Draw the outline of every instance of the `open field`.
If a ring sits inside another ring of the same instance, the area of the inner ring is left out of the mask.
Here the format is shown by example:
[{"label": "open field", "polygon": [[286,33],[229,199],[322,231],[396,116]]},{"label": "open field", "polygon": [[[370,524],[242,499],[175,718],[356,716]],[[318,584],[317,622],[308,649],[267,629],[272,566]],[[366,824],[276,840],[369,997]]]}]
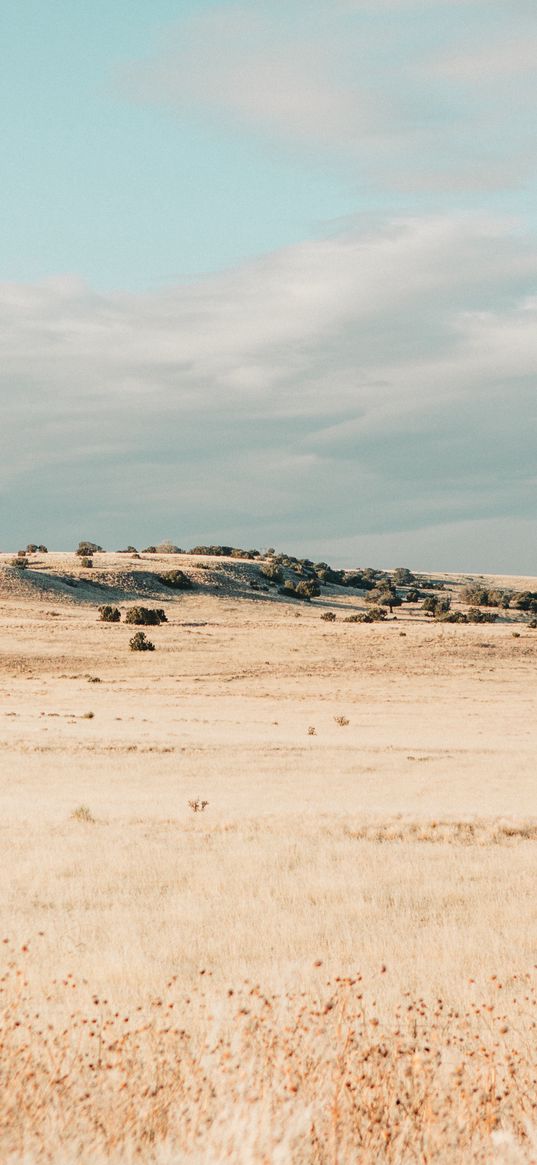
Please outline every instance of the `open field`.
[{"label": "open field", "polygon": [[[332,1165],[350,1162],[536,1161],[531,1129],[537,1125],[536,973],[537,955],[537,632],[512,610],[495,625],[438,624],[410,604],[382,623],[348,624],[342,616],[365,609],[361,594],[329,586],[309,605],[248,589],[259,568],[248,562],[99,555],[99,569],[83,572],[72,556],[48,555],[20,575],[0,559],[0,913],[5,969],[0,1158],[15,1164],[118,1162]],[[129,651],[132,626],[99,622],[97,604],[115,601],[124,609],[140,601],[165,607],[169,623],[146,629],[157,648],[152,654]],[[162,592],[155,576],[172,565],[188,572],[197,586],[192,592]],[[537,579],[502,579],[496,584],[537,591]],[[206,810],[194,814],[188,801],[207,799]],[[338,616],[332,624],[319,618],[328,609]],[[448,579],[456,599],[459,576]]]}]

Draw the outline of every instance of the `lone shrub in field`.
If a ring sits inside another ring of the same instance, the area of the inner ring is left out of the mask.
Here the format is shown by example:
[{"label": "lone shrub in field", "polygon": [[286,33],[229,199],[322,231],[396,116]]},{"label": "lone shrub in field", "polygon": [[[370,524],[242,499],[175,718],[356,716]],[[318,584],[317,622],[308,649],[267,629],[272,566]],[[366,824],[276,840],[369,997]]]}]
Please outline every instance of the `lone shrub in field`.
[{"label": "lone shrub in field", "polygon": [[121,614],[119,608],[108,605],[103,605],[99,607],[100,621],[115,623],[120,622],[121,618]]},{"label": "lone shrub in field", "polygon": [[83,568],[89,569],[93,567],[93,558],[84,556],[80,560],[80,566]]},{"label": "lone shrub in field", "polygon": [[181,570],[173,570],[157,576],[159,582],[172,589],[183,590],[188,590],[193,589],[193,584],[191,579]]},{"label": "lone shrub in field", "polygon": [[164,622],[167,622],[167,618],[163,609],[152,609],[141,606],[137,606],[128,610],[125,617],[125,622],[128,624],[157,626]]},{"label": "lone shrub in field", "polygon": [[328,622],[336,622],[336,614],[331,611],[327,611],[321,614],[321,620]]},{"label": "lone shrub in field", "polygon": [[148,640],[144,632],[138,631],[129,641],[129,646],[132,651],[155,651],[155,644]]},{"label": "lone shrub in field", "polygon": [[86,541],[79,542],[79,545],[75,552],[76,555],[81,558],[90,557],[95,553],[102,551],[102,547],[94,543]]},{"label": "lone shrub in field", "polygon": [[16,557],[12,559],[10,565],[15,568],[19,570],[24,570],[28,568],[29,564],[28,559],[24,553],[22,554],[19,553]]}]

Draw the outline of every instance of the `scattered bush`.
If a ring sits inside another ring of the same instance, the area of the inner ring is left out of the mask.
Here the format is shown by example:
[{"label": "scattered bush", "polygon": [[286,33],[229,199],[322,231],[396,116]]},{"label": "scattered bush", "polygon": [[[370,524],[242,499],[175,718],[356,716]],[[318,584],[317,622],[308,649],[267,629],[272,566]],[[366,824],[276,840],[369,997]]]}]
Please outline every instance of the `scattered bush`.
[{"label": "scattered bush", "polygon": [[121,618],[120,608],[109,605],[103,605],[99,607],[100,621],[115,623],[120,622]]},{"label": "scattered bush", "polygon": [[276,563],[268,563],[260,568],[260,575],[273,584],[283,584],[284,580],[284,574],[282,568]]},{"label": "scattered bush", "polygon": [[533,615],[537,615],[537,592],[525,591],[527,592],[521,592],[513,597],[511,605],[515,609],[529,612]]},{"label": "scattered bush", "polygon": [[336,622],[336,614],[331,611],[327,611],[322,613],[320,617],[322,621],[331,622]]},{"label": "scattered bush", "polygon": [[528,623],[528,627],[532,629],[537,629],[537,618],[532,618]]},{"label": "scattered bush", "polygon": [[138,555],[137,547],[130,545],[125,549],[116,551],[119,554],[123,554]]},{"label": "scattered bush", "polygon": [[161,554],[180,554],[184,553],[181,548],[170,541],[167,540],[157,545],[155,552]]},{"label": "scattered bush", "polygon": [[84,556],[80,560],[80,567],[88,569],[93,567],[93,558]]},{"label": "scattered bush", "polygon": [[350,722],[348,718],[343,715],[339,715],[334,717],[335,722],[340,726],[347,726]]},{"label": "scattered bush", "polygon": [[82,805],[72,811],[71,815],[71,819],[80,822],[94,824],[96,820],[88,806]]},{"label": "scattered bush", "polygon": [[141,606],[135,606],[127,611],[125,618],[126,624],[159,626],[162,622],[167,622],[167,618],[163,609],[152,609]]},{"label": "scattered bush", "polygon": [[191,549],[189,553],[193,555],[201,555],[219,557],[228,557],[251,560],[260,557],[260,551],[253,549],[247,550],[225,545],[212,545],[208,546],[200,545]]},{"label": "scattered bush", "polygon": [[335,570],[327,566],[324,566],[319,570],[315,567],[316,574],[320,581],[325,584],[334,585],[343,587],[347,585],[344,573],[342,570]]},{"label": "scattered bush", "polygon": [[405,601],[409,603],[416,603],[420,601],[423,597],[422,593],[418,589],[414,588],[410,588],[407,592],[405,597]]},{"label": "scattered bush", "polygon": [[468,612],[468,621],[474,623],[493,623],[498,619],[498,615],[493,612],[482,612],[479,608],[471,607]]},{"label": "scattered bush", "polygon": [[193,582],[183,571],[177,569],[165,573],[161,575],[157,576],[159,582],[171,589],[182,590],[189,590],[193,589]]},{"label": "scattered bush", "polygon": [[407,567],[399,567],[394,570],[393,575],[393,580],[396,586],[409,586],[416,581],[415,576]]},{"label": "scattered bush", "polygon": [[477,583],[468,583],[460,591],[460,600],[475,607],[483,606],[492,607],[501,607],[508,608],[510,604],[510,593],[505,591],[490,589]]},{"label": "scattered bush", "polygon": [[189,800],[188,804],[194,813],[203,812],[209,804],[208,800],[203,800],[199,798],[194,798],[196,799]]},{"label": "scattered bush", "polygon": [[453,624],[456,623],[462,623],[467,624],[469,621],[469,616],[463,612],[457,611],[439,611],[439,613],[435,615],[436,621]]},{"label": "scattered bush", "polygon": [[10,565],[15,568],[19,570],[24,570],[28,568],[29,564],[28,558],[24,554],[19,552],[17,556],[11,560]]},{"label": "scattered bush", "polygon": [[446,597],[442,598],[434,596],[427,596],[424,601],[421,609],[428,614],[439,617],[449,612],[451,605],[450,599]]},{"label": "scattered bush", "polygon": [[154,643],[147,639],[145,633],[139,630],[129,641],[129,646],[132,651],[154,651],[155,647]]},{"label": "scattered bush", "polygon": [[366,603],[373,603],[380,606],[389,608],[392,613],[394,607],[400,606],[402,601],[398,596],[395,590],[385,583],[380,586],[374,588],[367,593],[366,598]]},{"label": "scattered bush", "polygon": [[310,599],[319,596],[321,593],[321,588],[318,579],[313,579],[303,580],[296,584],[296,593],[298,597]]},{"label": "scattered bush", "polygon": [[157,554],[157,550],[156,546],[150,546],[145,548],[142,552],[143,553]]},{"label": "scattered bush", "polygon": [[102,547],[97,544],[88,541],[84,541],[79,543],[78,547],[75,552],[76,555],[82,558],[86,557],[90,557],[94,554],[102,551]]}]

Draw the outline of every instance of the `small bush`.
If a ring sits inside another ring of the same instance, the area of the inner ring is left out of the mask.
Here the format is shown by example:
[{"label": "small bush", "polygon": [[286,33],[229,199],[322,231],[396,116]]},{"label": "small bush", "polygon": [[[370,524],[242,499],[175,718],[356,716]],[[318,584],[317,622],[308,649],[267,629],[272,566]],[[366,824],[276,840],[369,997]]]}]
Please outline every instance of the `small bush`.
[{"label": "small bush", "polygon": [[497,620],[498,616],[495,612],[484,612],[475,607],[471,607],[468,611],[468,621],[474,623],[493,623]]},{"label": "small bush", "polygon": [[157,545],[156,552],[160,554],[178,554],[183,553],[181,548],[170,541],[165,541]]},{"label": "small bush", "polygon": [[156,554],[157,550],[156,546],[150,546],[145,548],[141,553]]},{"label": "small bush", "polygon": [[394,583],[398,586],[409,586],[416,581],[413,573],[406,567],[399,567],[394,570],[393,577]]},{"label": "small bush", "polygon": [[298,597],[310,599],[317,597],[321,594],[321,587],[316,577],[299,581],[296,586],[296,593]]},{"label": "small bush", "polygon": [[83,556],[80,560],[80,565],[82,568],[89,569],[93,567],[93,558]]},{"label": "small bush", "polygon": [[29,554],[33,554],[37,552],[38,548],[37,544],[28,544],[24,553]]},{"label": "small bush", "polygon": [[41,553],[47,554],[48,553],[48,549],[45,545],[41,544],[38,547],[38,551]]},{"label": "small bush", "polygon": [[387,616],[387,612],[384,607],[372,606],[369,610],[367,614],[362,617],[362,621],[366,622],[367,621],[380,621],[384,620]]},{"label": "small bush", "polygon": [[173,570],[161,575],[157,576],[159,582],[171,589],[184,590],[189,590],[193,589],[193,584],[191,579],[181,570]]},{"label": "small bush", "polygon": [[537,629],[537,618],[533,618],[528,622],[528,627],[532,629]]},{"label": "small bush", "polygon": [[79,543],[78,547],[75,552],[77,556],[82,558],[86,557],[90,557],[94,554],[102,551],[102,547],[97,544],[88,541],[84,541]]},{"label": "small bush", "polygon": [[82,805],[72,811],[71,815],[71,819],[79,822],[95,824],[96,820],[88,806]]},{"label": "small bush", "polygon": [[284,578],[284,574],[282,568],[276,563],[268,563],[260,568],[260,575],[265,579],[275,584],[283,584]]},{"label": "small bush", "polygon": [[320,617],[322,621],[331,622],[336,622],[336,614],[331,611],[327,611],[322,613]]},{"label": "small bush", "polygon": [[340,726],[348,726],[350,722],[348,718],[343,715],[339,715],[334,717],[335,722]]},{"label": "small bush", "polygon": [[109,605],[103,605],[99,607],[100,621],[115,623],[120,622],[121,618],[120,608]]},{"label": "small bush", "polygon": [[140,631],[135,634],[129,641],[129,646],[132,651],[154,651],[155,647],[154,643],[147,639],[145,633]]},{"label": "small bush", "polygon": [[10,565],[15,568],[19,570],[24,570],[28,568],[29,564],[28,558],[23,554],[21,556],[20,552],[16,557],[12,559]]},{"label": "small bush", "polygon": [[203,812],[209,804],[208,800],[203,800],[199,798],[196,798],[188,801],[188,805],[194,813]]},{"label": "small bush", "polygon": [[167,618],[163,609],[152,609],[141,606],[137,606],[128,610],[125,617],[125,623],[132,625],[146,625],[157,626],[164,622],[167,622]]}]

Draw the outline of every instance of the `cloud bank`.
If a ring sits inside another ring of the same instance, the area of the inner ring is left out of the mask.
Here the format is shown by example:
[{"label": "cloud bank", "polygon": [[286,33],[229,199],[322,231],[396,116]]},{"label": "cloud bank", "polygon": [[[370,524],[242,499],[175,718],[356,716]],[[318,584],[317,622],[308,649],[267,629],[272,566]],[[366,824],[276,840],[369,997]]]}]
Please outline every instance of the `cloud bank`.
[{"label": "cloud bank", "polygon": [[[20,541],[47,536],[47,525],[59,529],[58,541],[93,535],[101,541],[150,540],[168,533],[184,543],[202,536],[309,547],[328,537],[360,561],[360,540],[369,536],[495,519],[528,519],[534,515],[537,340],[537,248],[514,225],[480,216],[460,215],[397,220],[381,227],[357,221],[345,234],[302,244],[227,273],[149,295],[97,295],[74,278],[0,287],[3,438],[0,487],[7,536]],[[467,545],[476,544],[470,525]]]}]

